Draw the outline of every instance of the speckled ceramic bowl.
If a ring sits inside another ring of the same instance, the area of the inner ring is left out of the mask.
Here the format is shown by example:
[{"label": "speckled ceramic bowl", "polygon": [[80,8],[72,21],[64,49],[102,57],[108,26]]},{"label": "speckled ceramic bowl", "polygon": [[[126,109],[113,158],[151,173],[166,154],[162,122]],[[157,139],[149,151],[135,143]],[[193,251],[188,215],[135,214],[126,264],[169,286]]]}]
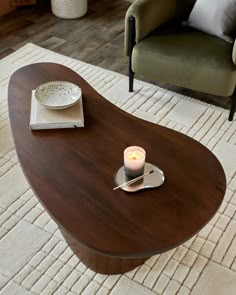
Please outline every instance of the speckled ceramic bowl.
[{"label": "speckled ceramic bowl", "polygon": [[82,93],[80,88],[76,85],[72,83],[64,81],[53,81],[42,84],[38,87],[35,92],[35,97],[39,103],[47,108],[52,109],[59,110],[68,108],[72,106],[76,103],[77,103],[80,98]]}]

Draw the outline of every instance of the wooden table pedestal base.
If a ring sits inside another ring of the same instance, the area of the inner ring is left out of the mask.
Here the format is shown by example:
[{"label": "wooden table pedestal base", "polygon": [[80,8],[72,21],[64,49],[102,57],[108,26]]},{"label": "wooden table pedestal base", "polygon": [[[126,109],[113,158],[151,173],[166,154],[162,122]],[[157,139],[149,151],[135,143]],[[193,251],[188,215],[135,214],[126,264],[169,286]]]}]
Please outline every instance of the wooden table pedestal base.
[{"label": "wooden table pedestal base", "polygon": [[114,257],[98,253],[83,245],[74,239],[71,235],[58,225],[61,232],[68,244],[74,252],[79,258],[87,267],[96,272],[103,274],[122,274],[131,270],[144,263],[144,262],[151,257],[139,258],[126,258]]}]

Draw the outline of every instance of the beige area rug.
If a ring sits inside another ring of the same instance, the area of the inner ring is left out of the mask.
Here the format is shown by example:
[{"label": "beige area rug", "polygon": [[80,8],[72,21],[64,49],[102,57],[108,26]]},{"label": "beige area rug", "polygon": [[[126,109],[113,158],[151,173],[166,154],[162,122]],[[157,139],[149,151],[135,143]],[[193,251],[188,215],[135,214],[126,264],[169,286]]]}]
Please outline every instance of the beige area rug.
[{"label": "beige area rug", "polygon": [[[177,294],[185,295],[189,294],[198,295],[236,295],[236,121],[231,123],[227,121],[228,111],[188,98],[140,81],[135,81],[135,92],[130,94],[127,90],[128,86],[127,77],[43,49],[32,44],[28,44],[14,53],[0,61],[0,294],[13,295],[47,294],[120,295],[146,295],[159,294],[172,295]],[[227,176],[228,186],[224,201],[217,214],[203,229],[199,234],[177,248],[163,254],[154,256],[143,265],[128,273],[110,276],[98,274],[88,269],[72,252],[65,242],[56,225],[37,200],[25,179],[19,165],[12,141],[8,118],[7,101],[7,87],[10,76],[17,69],[28,64],[36,62],[54,62],[63,64],[71,68],[83,77],[98,91],[106,98],[119,107],[134,115],[179,131],[199,141],[210,149],[220,160]]]}]

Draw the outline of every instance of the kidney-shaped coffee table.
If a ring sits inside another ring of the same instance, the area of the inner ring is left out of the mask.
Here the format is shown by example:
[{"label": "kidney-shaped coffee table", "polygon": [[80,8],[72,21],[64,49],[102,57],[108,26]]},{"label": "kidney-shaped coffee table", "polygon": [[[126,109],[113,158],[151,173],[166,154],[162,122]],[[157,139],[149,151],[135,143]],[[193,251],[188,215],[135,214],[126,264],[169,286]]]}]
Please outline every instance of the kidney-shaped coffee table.
[{"label": "kidney-shaped coffee table", "polygon": [[[10,80],[8,97],[10,121],[16,149],[23,171],[36,195],[59,227],[73,249],[87,266],[100,273],[123,273],[139,265],[151,256],[172,249],[192,237],[214,216],[224,197],[226,186],[225,174],[219,161],[205,146],[182,134],[164,127],[141,120],[119,109],[96,92],[89,84],[73,71],[61,65],[50,63],[39,63],[26,66],[15,72]],[[85,128],[70,129],[31,131],[29,127],[31,91],[41,84],[53,80],[65,80],[76,84],[82,87]],[[119,190],[113,191],[115,173],[122,164],[124,148],[131,145],[138,145],[146,150],[147,162],[154,164],[164,171],[166,179],[164,185],[156,189],[143,191],[136,193],[129,193]]]}]

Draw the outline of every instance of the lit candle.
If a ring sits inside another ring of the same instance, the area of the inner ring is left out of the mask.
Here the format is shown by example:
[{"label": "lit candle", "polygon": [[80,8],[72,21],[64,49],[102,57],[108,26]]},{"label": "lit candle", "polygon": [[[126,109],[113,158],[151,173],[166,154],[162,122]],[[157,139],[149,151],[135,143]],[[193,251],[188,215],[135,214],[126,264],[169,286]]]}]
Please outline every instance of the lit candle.
[{"label": "lit candle", "polygon": [[126,176],[131,177],[136,177],[142,175],[144,171],[144,167],[146,155],[146,153],[144,149],[140,147],[136,146],[130,146],[124,150],[124,168]]}]

